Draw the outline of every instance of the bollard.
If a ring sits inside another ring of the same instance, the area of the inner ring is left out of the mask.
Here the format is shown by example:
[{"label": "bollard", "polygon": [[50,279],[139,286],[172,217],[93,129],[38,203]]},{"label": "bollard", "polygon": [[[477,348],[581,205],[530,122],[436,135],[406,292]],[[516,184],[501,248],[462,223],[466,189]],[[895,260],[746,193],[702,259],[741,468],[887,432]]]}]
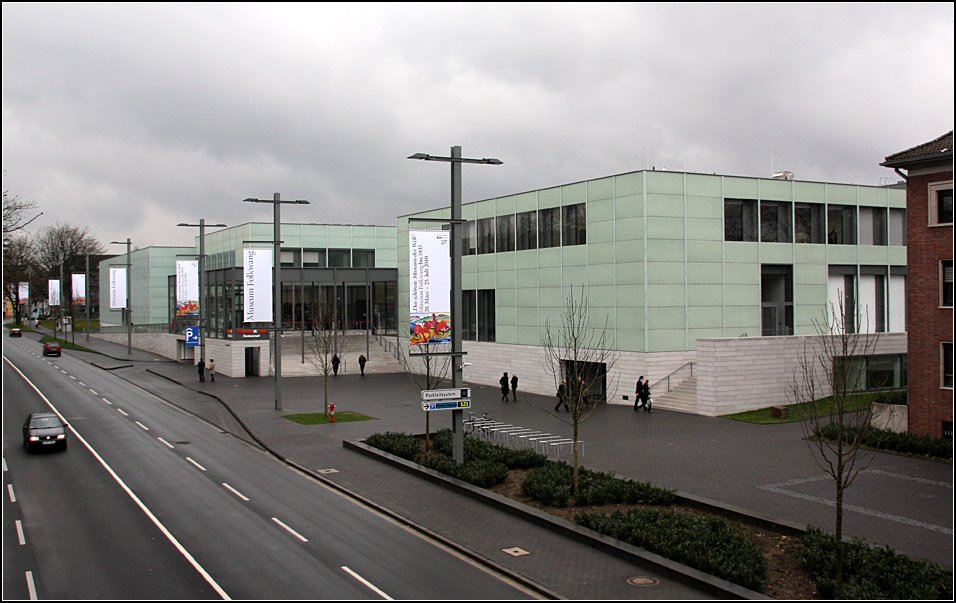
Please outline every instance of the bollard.
[{"label": "bollard", "polygon": [[335,405],[334,403],[330,403],[330,423],[334,423],[335,421]]}]

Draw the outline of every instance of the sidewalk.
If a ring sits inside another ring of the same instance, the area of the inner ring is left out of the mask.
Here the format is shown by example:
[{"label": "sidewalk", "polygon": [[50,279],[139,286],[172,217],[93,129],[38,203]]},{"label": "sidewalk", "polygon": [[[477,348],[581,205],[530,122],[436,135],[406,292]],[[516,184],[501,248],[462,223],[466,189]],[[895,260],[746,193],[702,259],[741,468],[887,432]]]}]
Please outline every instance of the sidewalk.
[{"label": "sidewalk", "polygon": [[[373,416],[377,420],[321,426],[302,426],[279,415],[323,410],[322,377],[285,378],[282,382],[283,412],[274,411],[274,381],[270,378],[231,379],[217,374],[217,382],[199,383],[195,368],[134,350],[131,368],[117,369],[116,373],[234,433],[241,434],[240,422],[277,453],[313,471],[335,469],[325,477],[509,568],[536,579],[569,598],[700,598],[667,580],[651,591],[620,584],[637,569],[539,528],[343,448],[342,440],[357,440],[382,431],[424,432],[419,392],[406,375],[341,376],[330,379],[329,398],[339,411],[354,411]],[[768,518],[833,530],[833,486],[814,462],[799,424],[763,426],[659,410],[649,414],[613,405],[605,406],[583,425],[584,465],[671,488]],[[953,465],[877,452],[869,468],[847,491],[845,533],[953,568]],[[518,402],[502,402],[496,387],[472,386],[473,410],[500,421],[569,436],[571,427],[551,413],[554,399],[518,393]],[[81,344],[113,357],[116,366],[126,359],[126,347],[91,338],[89,344]],[[500,551],[508,545],[545,553],[510,559]],[[450,426],[450,414],[432,413],[432,430]],[[92,362],[104,362],[104,357],[68,351]]]}]

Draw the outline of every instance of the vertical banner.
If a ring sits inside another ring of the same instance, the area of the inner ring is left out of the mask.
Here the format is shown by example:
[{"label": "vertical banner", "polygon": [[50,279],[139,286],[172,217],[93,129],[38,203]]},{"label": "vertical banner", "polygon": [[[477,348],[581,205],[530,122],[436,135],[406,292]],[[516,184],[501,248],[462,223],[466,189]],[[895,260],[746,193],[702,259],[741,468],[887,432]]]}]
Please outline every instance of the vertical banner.
[{"label": "vertical banner", "polygon": [[127,309],[126,273],[126,267],[109,267],[109,274],[110,309]]},{"label": "vertical banner", "polygon": [[451,288],[450,231],[409,231],[409,289],[410,293],[409,306],[409,344],[414,345],[433,343],[451,343],[451,313],[450,294]]},{"label": "vertical banner", "polygon": [[20,304],[24,304],[28,303],[29,299],[29,282],[22,282],[18,284],[18,300]]},{"label": "vertical banner", "polygon": [[48,279],[48,306],[60,306],[60,279]]},{"label": "vertical banner", "polygon": [[72,274],[72,303],[78,305],[82,305],[86,303],[86,274]]},{"label": "vertical banner", "polygon": [[245,248],[243,252],[243,322],[273,322],[273,285],[272,281],[273,253],[272,249],[257,249]]},{"label": "vertical banner", "polygon": [[176,316],[198,315],[199,309],[199,282],[198,260],[176,260]]}]

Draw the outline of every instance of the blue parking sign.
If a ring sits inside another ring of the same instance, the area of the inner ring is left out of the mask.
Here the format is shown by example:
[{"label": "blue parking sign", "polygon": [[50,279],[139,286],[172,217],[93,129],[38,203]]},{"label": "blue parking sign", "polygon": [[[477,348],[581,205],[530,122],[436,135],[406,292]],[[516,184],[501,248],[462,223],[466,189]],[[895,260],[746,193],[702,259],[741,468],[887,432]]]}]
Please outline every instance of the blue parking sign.
[{"label": "blue parking sign", "polygon": [[185,328],[185,347],[196,347],[200,345],[200,326],[189,326]]}]

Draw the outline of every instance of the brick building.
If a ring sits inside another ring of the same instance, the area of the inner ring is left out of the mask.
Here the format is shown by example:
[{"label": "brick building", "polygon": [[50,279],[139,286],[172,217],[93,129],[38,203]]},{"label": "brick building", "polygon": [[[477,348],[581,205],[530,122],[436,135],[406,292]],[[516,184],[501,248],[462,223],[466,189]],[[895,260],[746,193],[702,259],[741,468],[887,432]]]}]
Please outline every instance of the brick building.
[{"label": "brick building", "polygon": [[889,156],[880,164],[894,170],[907,181],[907,307],[909,432],[952,438],[953,388],[953,130],[936,139]]}]

